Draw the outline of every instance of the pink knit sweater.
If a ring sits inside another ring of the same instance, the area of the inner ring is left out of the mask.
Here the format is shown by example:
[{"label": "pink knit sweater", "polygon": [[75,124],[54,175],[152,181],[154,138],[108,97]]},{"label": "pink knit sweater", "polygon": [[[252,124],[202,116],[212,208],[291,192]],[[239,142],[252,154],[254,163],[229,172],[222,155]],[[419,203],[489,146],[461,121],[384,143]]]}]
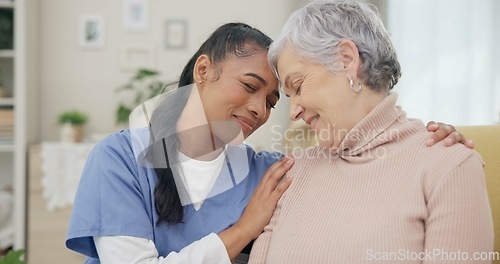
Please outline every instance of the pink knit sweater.
[{"label": "pink knit sweater", "polygon": [[492,261],[475,261],[493,250],[493,224],[480,157],[476,152],[458,144],[447,148],[441,143],[429,148],[425,143],[430,135],[420,121],[406,119],[404,112],[396,105],[397,95],[391,94],[349,132],[335,153],[319,148],[312,148],[296,154],[295,164],[288,174],[293,178],[292,184],[280,200],[270,222],[254,245],[250,257],[250,263],[339,263],[343,264],[368,263],[489,263]]}]

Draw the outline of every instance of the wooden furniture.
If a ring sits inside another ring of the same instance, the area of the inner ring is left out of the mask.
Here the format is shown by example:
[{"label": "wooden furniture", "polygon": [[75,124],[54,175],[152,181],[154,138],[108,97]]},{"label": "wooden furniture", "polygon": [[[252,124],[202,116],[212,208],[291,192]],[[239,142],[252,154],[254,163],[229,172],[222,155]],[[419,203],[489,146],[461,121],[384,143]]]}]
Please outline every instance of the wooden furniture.
[{"label": "wooden furniture", "polygon": [[31,145],[28,151],[28,175],[27,198],[28,202],[27,219],[27,246],[26,255],[28,264],[62,263],[69,264],[76,263],[80,264],[84,262],[85,257],[70,250],[65,247],[65,240],[71,211],[71,207],[67,207],[48,212],[45,200],[42,195],[43,190],[41,184],[42,174],[40,152],[40,145]]}]

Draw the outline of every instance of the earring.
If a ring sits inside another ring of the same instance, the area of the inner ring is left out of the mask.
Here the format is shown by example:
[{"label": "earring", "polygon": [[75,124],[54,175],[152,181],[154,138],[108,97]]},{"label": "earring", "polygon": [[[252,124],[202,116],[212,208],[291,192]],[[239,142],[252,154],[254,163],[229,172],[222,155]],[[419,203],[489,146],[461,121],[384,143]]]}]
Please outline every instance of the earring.
[{"label": "earring", "polygon": [[349,84],[351,91],[355,93],[359,93],[361,92],[363,87],[360,81],[359,83],[358,90],[355,90],[354,87],[354,83],[353,79],[349,79]]},{"label": "earring", "polygon": [[201,84],[202,82],[202,80],[199,80],[198,83]]}]

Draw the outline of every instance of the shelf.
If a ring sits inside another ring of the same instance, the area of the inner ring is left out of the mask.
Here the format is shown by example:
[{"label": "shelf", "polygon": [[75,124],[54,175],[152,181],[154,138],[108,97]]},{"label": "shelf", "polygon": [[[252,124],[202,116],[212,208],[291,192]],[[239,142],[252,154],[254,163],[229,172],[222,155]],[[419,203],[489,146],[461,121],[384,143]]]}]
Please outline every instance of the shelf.
[{"label": "shelf", "polygon": [[0,98],[0,106],[14,106],[14,98]]},{"label": "shelf", "polygon": [[0,50],[0,58],[14,58],[15,55],[14,50],[10,49],[6,50]]},{"label": "shelf", "polygon": [[14,8],[15,5],[14,2],[10,1],[0,0],[0,8]]},{"label": "shelf", "polygon": [[14,151],[14,147],[13,143],[0,143],[0,153],[3,152],[12,152]]}]

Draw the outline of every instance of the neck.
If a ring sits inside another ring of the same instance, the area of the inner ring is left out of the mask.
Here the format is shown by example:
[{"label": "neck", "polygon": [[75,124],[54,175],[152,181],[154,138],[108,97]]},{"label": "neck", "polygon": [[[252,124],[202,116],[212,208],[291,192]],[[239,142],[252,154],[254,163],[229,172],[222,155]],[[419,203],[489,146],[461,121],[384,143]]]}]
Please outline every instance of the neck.
[{"label": "neck", "polygon": [[225,145],[222,141],[213,136],[212,130],[206,117],[202,102],[197,87],[194,86],[190,94],[185,107],[179,118],[177,125],[177,132],[180,143],[180,151],[185,155],[193,159],[206,160],[214,160],[221,152]]},{"label": "neck", "polygon": [[347,134],[376,107],[387,97],[388,93],[384,92],[378,92],[374,90],[370,87],[365,86],[360,94],[355,94],[350,102],[352,106],[350,109],[350,113],[346,116],[347,122],[344,124],[347,124],[346,127],[338,128],[335,133],[335,138],[331,147],[332,150],[336,150],[344,139]]},{"label": "neck", "polygon": [[382,92],[378,92],[374,90],[369,87],[367,87],[362,91],[364,92],[361,96],[357,102],[357,107],[359,111],[356,112],[360,113],[358,120],[354,123],[358,123],[365,117],[376,107],[387,97],[388,93]]}]

